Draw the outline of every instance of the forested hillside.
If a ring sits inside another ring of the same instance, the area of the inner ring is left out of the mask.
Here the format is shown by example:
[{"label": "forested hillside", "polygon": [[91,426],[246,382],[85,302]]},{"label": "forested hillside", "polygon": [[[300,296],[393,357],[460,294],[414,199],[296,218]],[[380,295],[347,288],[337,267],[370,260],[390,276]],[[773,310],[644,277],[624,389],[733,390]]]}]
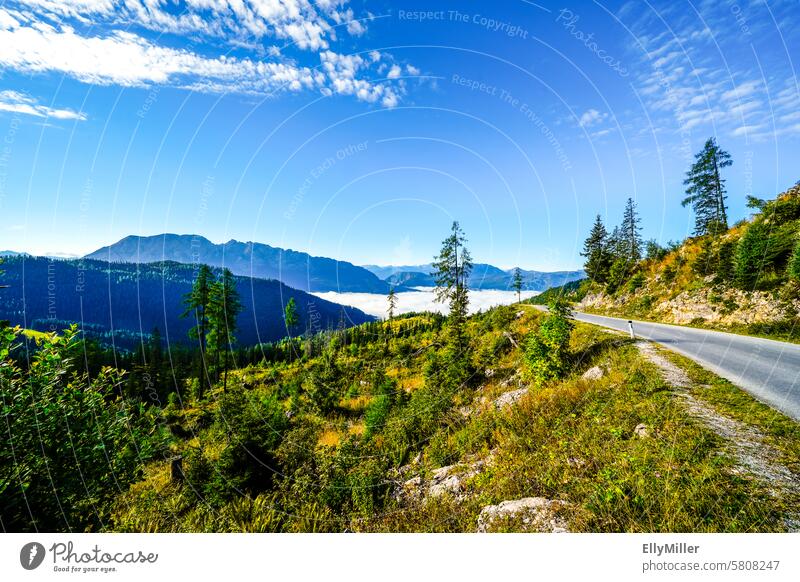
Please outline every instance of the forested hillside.
[{"label": "forested hillside", "polygon": [[800,301],[800,182],[770,201],[748,196],[748,206],[754,214],[729,227],[726,210],[726,189],[720,171],[732,163],[729,156],[710,140],[687,175],[687,196],[683,201],[695,209],[695,234],[681,243],[671,243],[663,247],[654,241],[643,242],[639,233],[642,219],[630,199],[621,225],[609,233],[598,216],[584,246],[588,279],[573,296],[582,310],[683,324],[690,324],[794,340]]},{"label": "forested hillside", "polygon": [[[195,324],[191,317],[181,317],[186,310],[184,299],[197,275],[195,266],[168,262],[145,264],[113,263],[91,260],[54,260],[43,258],[7,257],[2,266],[2,283],[9,286],[0,293],[0,320],[8,320],[11,324],[42,331],[58,331],[76,322],[90,336],[108,344],[114,342],[117,347],[132,347],[157,328],[170,344],[189,343],[187,333]],[[357,309],[338,305],[289,287],[277,281],[237,277],[237,285],[243,307],[237,319],[238,339],[242,346],[281,339],[289,333],[284,322],[284,306],[293,298],[297,307],[298,320],[291,332],[295,334],[363,323],[373,319]]]}]

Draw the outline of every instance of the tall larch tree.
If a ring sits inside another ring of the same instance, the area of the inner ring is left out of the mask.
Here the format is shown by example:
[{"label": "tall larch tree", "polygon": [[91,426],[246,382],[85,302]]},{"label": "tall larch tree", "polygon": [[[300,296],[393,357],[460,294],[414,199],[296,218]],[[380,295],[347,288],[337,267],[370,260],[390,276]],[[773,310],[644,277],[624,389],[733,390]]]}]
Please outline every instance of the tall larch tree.
[{"label": "tall larch tree", "polygon": [[631,267],[642,258],[642,240],[640,232],[641,228],[640,224],[641,220],[637,212],[636,205],[632,198],[628,198],[626,204],[622,223],[620,227],[621,244],[624,257],[629,263]]},{"label": "tall larch tree", "polygon": [[521,303],[521,292],[523,285],[523,280],[520,267],[515,268],[512,280],[512,287],[518,295],[518,303]]},{"label": "tall larch tree", "polygon": [[683,207],[691,205],[695,215],[695,235],[699,236],[710,234],[715,236],[727,230],[728,226],[727,217],[725,181],[721,176],[721,170],[732,165],[732,160],[730,155],[718,146],[714,138],[709,138],[702,151],[696,154],[694,163],[688,172],[684,184],[686,188],[686,195],[682,201]]},{"label": "tall larch tree", "polygon": [[433,263],[435,282],[436,280],[435,301],[442,303],[449,303],[450,313],[450,333],[451,347],[455,349],[458,354],[463,354],[467,343],[465,326],[468,309],[468,281],[473,265],[469,251],[465,246],[466,238],[458,222],[454,221],[451,227],[451,234],[443,242],[440,252],[435,258]]},{"label": "tall larch tree", "polygon": [[290,340],[290,349],[292,355],[295,351],[295,344],[292,335],[293,331],[299,323],[299,319],[295,300],[292,296],[284,307],[284,320]]},{"label": "tall larch tree", "polygon": [[396,308],[397,303],[397,299],[396,294],[394,290],[394,287],[390,287],[389,293],[387,297],[388,309],[387,309],[389,320],[393,319]]}]

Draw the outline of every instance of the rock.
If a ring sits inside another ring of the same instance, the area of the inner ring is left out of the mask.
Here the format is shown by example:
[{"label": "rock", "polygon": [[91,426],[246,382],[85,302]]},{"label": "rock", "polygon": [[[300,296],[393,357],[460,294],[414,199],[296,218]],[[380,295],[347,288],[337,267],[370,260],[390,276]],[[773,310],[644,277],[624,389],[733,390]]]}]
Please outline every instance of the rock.
[{"label": "rock", "polygon": [[515,404],[517,402],[528,392],[528,388],[526,387],[520,389],[504,393],[493,401],[493,405],[498,409]]},{"label": "rock", "polygon": [[[408,470],[412,469],[411,465],[402,466],[397,472],[400,480],[395,479],[393,497],[398,501],[414,501],[422,499],[423,503],[427,498],[434,498],[446,494],[452,495],[459,500],[463,499],[466,481],[480,473],[494,462],[496,450],[492,450],[485,458],[481,458],[469,463],[465,462],[435,469],[427,480],[420,475],[404,480]],[[411,462],[415,464],[421,462],[416,460]]]},{"label": "rock", "polygon": [[605,373],[603,369],[599,366],[594,366],[586,371],[582,376],[583,379],[588,380],[598,380],[603,377]]},{"label": "rock", "polygon": [[507,528],[516,531],[548,533],[563,533],[568,532],[568,523],[560,514],[569,504],[558,500],[551,500],[540,497],[530,497],[521,499],[504,501],[497,505],[486,506],[481,510],[477,522],[477,530],[480,534]]},{"label": "rock", "polygon": [[638,424],[634,429],[634,435],[640,438],[650,438],[650,430],[648,426],[644,424]]},{"label": "rock", "polygon": [[509,387],[512,385],[520,385],[519,379],[519,375],[520,374],[516,373],[511,376],[501,382],[500,381],[500,386],[506,388],[504,387]]},{"label": "rock", "polygon": [[[431,497],[438,497],[446,493],[456,496],[461,492],[463,487],[462,478],[460,475],[443,474],[434,477],[433,482],[428,489],[428,495]],[[442,469],[450,469],[446,467]]]},{"label": "rock", "polygon": [[495,455],[494,450],[485,458],[476,460],[471,463],[463,463],[442,467],[434,471],[428,483],[427,491],[427,495],[431,497],[437,497],[443,494],[448,493],[460,499],[464,490],[466,481],[482,472],[487,467],[493,463]]},{"label": "rock", "polygon": [[396,489],[394,496],[396,500],[406,500],[417,499],[421,496],[422,492],[421,488],[422,480],[420,476],[416,476],[403,482],[400,487]]},{"label": "rock", "polygon": [[511,342],[514,347],[519,348],[520,348],[520,346],[511,333],[504,331],[502,335],[507,338]]},{"label": "rock", "polygon": [[484,461],[478,461],[471,465],[466,465],[462,464],[446,466],[438,469],[434,471],[429,482],[427,494],[431,497],[437,497],[442,495],[448,493],[457,497],[462,493],[464,486],[466,480],[476,475],[482,470],[485,463]]}]

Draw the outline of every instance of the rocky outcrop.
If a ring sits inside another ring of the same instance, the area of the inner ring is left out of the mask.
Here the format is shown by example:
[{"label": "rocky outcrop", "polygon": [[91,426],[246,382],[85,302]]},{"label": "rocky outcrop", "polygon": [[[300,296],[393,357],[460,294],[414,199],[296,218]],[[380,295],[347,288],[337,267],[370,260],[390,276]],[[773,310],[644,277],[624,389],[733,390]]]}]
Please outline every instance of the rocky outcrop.
[{"label": "rocky outcrop", "polygon": [[527,387],[503,393],[493,401],[493,404],[496,409],[501,409],[516,404],[524,395],[528,393],[528,388]]},{"label": "rocky outcrop", "polygon": [[[665,321],[678,324],[691,323],[698,320],[725,325],[739,324],[766,323],[779,321],[787,317],[786,304],[768,293],[759,291],[747,292],[736,289],[727,289],[719,293],[711,289],[705,288],[699,290],[682,292],[673,299],[663,301],[654,306],[654,312]],[[800,304],[795,301],[794,310],[800,309]]]},{"label": "rocky outcrop", "polygon": [[530,497],[513,500],[504,501],[496,505],[490,505],[483,508],[479,515],[477,522],[477,532],[484,533],[498,531],[509,531],[551,533],[564,533],[569,531],[568,524],[564,516],[568,504],[558,500],[552,500],[541,497]]},{"label": "rocky outcrop", "polygon": [[660,293],[656,290],[641,289],[634,293],[611,297],[601,293],[588,294],[578,306],[579,309],[604,313],[611,315],[624,315],[629,305],[647,296],[654,297],[650,317],[659,321],[677,324],[702,323],[724,326],[779,322],[800,311],[800,301],[796,300],[788,302],[766,292],[758,291],[748,292],[731,288],[714,288],[709,281],[708,286],[690,291],[684,291],[671,298],[659,297]]},{"label": "rocky outcrop", "polygon": [[583,379],[588,380],[598,380],[603,377],[605,373],[603,369],[599,366],[594,366],[586,371],[582,376]]},{"label": "rocky outcrop", "polygon": [[[398,501],[416,501],[434,498],[447,494],[459,499],[463,499],[468,480],[480,473],[493,463],[494,459],[493,451],[487,457],[468,462],[445,466],[434,470],[426,479],[420,474],[396,484],[394,496]],[[398,471],[400,475],[408,475],[411,469],[408,465]]]}]

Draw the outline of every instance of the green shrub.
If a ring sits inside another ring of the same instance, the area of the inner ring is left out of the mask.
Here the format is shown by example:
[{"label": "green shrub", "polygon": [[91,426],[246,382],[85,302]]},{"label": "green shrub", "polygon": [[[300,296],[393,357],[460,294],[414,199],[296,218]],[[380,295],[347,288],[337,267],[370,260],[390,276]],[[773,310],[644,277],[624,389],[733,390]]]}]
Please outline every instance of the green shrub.
[{"label": "green shrub", "polygon": [[628,283],[628,290],[632,293],[642,287],[646,281],[644,274],[639,272],[632,277]]},{"label": "green shrub", "polygon": [[390,413],[392,405],[391,396],[384,394],[379,395],[370,403],[365,412],[366,436],[369,437],[382,430]]},{"label": "green shrub", "polygon": [[564,306],[551,305],[549,314],[544,318],[539,327],[528,339],[525,354],[525,358],[528,368],[528,376],[539,386],[563,377],[569,368],[569,345],[573,324],[566,315]]},{"label": "green shrub", "polygon": [[629,264],[627,260],[621,258],[614,261],[610,269],[606,286],[606,290],[610,295],[616,292],[624,282],[628,275],[629,271]]},{"label": "green shrub", "polygon": [[796,280],[800,280],[800,242],[798,242],[795,247],[791,258],[789,263],[788,270],[788,275],[792,278]]},{"label": "green shrub", "polygon": [[77,371],[74,361],[66,357],[80,338],[75,326],[61,335],[47,334],[33,357],[28,370],[20,370],[9,357],[10,349],[20,330],[8,328],[0,329],[0,399],[2,403],[4,440],[0,450],[0,514],[5,531],[78,531],[99,528],[105,518],[109,504],[115,493],[139,477],[143,463],[165,451],[168,443],[168,433],[157,421],[158,410],[140,403],[125,402],[118,395],[123,373],[107,367],[92,379]]},{"label": "green shrub", "polygon": [[769,240],[768,227],[761,223],[753,223],[747,229],[739,243],[737,249],[735,263],[735,282],[741,289],[754,289],[764,269]]}]

